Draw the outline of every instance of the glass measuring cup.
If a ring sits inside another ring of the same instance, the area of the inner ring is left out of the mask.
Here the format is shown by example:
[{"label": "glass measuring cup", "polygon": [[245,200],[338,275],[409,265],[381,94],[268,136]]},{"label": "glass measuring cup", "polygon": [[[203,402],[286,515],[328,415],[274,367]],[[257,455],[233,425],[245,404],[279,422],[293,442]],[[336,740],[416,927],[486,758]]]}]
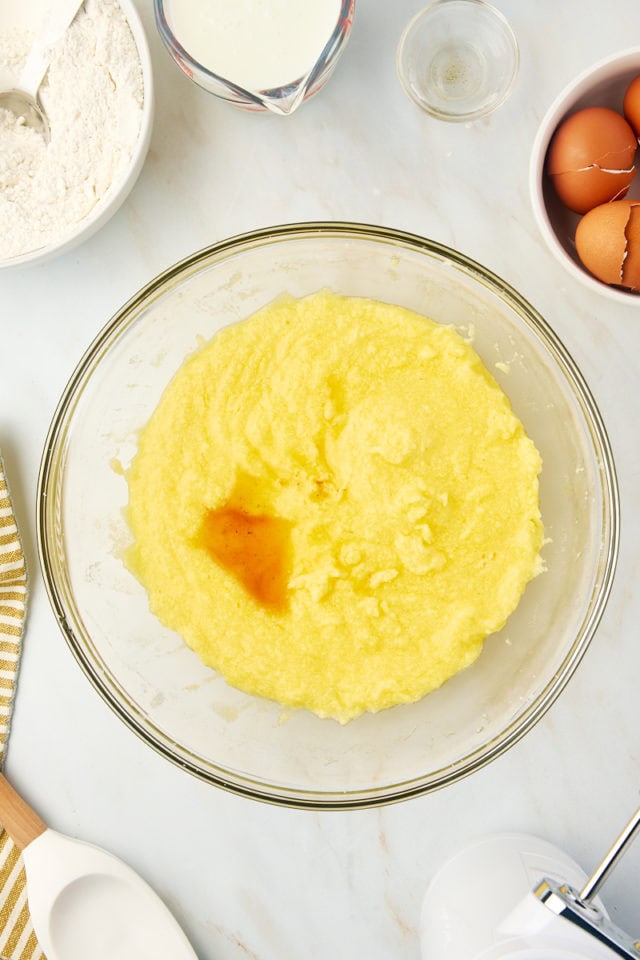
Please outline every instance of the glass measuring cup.
[{"label": "glass measuring cup", "polygon": [[355,0],[341,0],[337,22],[320,55],[307,72],[285,84],[267,89],[248,89],[215,72],[201,63],[180,43],[172,28],[170,0],[154,0],[154,9],[157,28],[169,53],[186,75],[204,89],[222,99],[240,108],[252,111],[268,111],[281,115],[289,115],[305,100],[317,93],[324,85],[333,70],[350,34],[354,12]]}]

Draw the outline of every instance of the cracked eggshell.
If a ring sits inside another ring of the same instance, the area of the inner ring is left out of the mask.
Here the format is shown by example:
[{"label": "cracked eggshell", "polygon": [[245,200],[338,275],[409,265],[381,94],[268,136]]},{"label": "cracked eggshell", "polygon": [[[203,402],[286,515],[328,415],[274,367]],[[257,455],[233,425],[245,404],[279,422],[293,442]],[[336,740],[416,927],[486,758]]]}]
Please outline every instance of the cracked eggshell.
[{"label": "cracked eggshell", "polygon": [[624,197],[635,175],[634,160],[637,144],[634,131],[621,114],[607,107],[587,107],[573,114],[560,124],[549,145],[546,168],[560,200],[572,211],[583,214],[603,203]]},{"label": "cracked eggshell", "polygon": [[598,279],[607,284],[612,284],[640,292],[640,201],[622,200],[603,204],[591,210],[583,216],[577,226],[575,239],[577,252],[584,266]]},{"label": "cracked eggshell", "polygon": [[[559,198],[547,169],[547,163],[551,141],[559,128],[568,118],[587,108],[605,107],[621,115],[626,92],[631,84],[640,74],[640,44],[612,54],[588,66],[574,77],[550,102],[541,120],[532,145],[529,169],[529,183],[532,211],[542,238],[554,258],[567,272],[568,276],[582,285],[593,294],[637,311],[640,306],[640,298],[637,292],[616,284],[607,284],[596,278],[581,261],[576,250],[575,235],[581,215],[569,209]],[[636,174],[624,199],[640,202],[640,174]],[[640,168],[640,153],[636,153],[636,162]]]}]

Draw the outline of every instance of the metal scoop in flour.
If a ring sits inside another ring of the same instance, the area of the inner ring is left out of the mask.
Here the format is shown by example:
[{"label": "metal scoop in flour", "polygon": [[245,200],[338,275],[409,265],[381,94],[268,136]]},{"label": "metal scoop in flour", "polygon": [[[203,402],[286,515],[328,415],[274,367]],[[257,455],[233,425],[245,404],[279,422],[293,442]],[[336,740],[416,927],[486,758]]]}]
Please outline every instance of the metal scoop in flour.
[{"label": "metal scoop in flour", "polygon": [[48,960],[197,960],[196,955],[176,921],[155,892],[130,868],[116,857],[97,847],[60,834],[48,828],[0,773],[0,821],[22,854],[26,872],[28,905],[36,936]]},{"label": "metal scoop in flour", "polygon": [[0,109],[8,110],[23,119],[24,123],[41,133],[47,142],[51,139],[48,119],[39,101],[38,92],[43,79],[49,67],[54,47],[64,35],[82,4],[83,0],[58,0],[58,2],[50,4],[45,13],[41,27],[35,39],[24,66],[17,88],[0,92]]}]

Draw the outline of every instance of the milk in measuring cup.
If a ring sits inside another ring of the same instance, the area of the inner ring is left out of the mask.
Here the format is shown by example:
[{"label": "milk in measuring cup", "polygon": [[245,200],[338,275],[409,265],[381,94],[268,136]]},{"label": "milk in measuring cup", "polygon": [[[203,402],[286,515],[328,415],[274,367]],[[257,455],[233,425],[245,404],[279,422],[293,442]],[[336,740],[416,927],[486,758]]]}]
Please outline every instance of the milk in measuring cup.
[{"label": "milk in measuring cup", "polygon": [[287,86],[307,74],[318,60],[338,21],[342,0],[227,0],[171,0],[166,5],[167,20],[177,40],[194,60],[211,72],[249,91],[260,91]]}]

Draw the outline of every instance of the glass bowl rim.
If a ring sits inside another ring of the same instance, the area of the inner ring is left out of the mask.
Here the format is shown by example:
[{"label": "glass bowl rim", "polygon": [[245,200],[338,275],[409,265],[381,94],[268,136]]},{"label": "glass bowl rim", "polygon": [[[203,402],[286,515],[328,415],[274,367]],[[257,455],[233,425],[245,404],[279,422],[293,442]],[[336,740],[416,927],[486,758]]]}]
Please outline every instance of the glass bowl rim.
[{"label": "glass bowl rim", "polygon": [[[613,582],[619,549],[620,510],[617,478],[611,446],[602,417],[588,386],[571,355],[551,326],[523,296],[496,274],[473,259],[437,241],[395,228],[343,221],[310,221],[277,225],[242,233],[206,246],[173,264],[141,288],[111,317],[88,346],[67,382],[53,415],[43,449],[37,485],[36,524],[38,554],[46,590],[57,621],[70,650],[99,695],[131,730],[163,757],[202,780],[237,795],[291,808],[323,810],[368,808],[398,802],[443,788],[486,766],[520,740],[548,710],[565,687],[588,648],[603,615]],[[155,733],[152,723],[129,712],[92,661],[65,610],[63,592],[56,581],[54,552],[48,536],[54,500],[52,489],[56,482],[60,441],[64,439],[79,397],[102,356],[135,320],[141,307],[150,305],[174,279],[185,279],[201,267],[224,259],[230,254],[306,236],[379,241],[430,255],[432,259],[447,262],[486,287],[511,308],[548,351],[562,373],[583,413],[595,455],[602,488],[602,540],[596,579],[585,618],[562,663],[527,709],[491,740],[446,767],[403,782],[353,790],[316,790],[285,787],[209,764],[205,771],[204,761],[173,743],[163,732]]]}]

